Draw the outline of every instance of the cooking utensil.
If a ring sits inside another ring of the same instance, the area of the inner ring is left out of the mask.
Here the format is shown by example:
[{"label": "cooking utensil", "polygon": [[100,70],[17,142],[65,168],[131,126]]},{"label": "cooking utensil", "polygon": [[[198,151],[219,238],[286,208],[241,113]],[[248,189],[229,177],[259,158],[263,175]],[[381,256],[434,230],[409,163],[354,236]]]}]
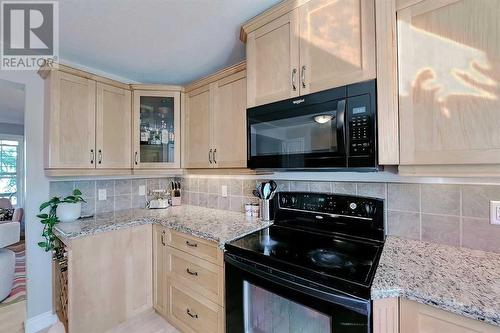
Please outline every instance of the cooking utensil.
[{"label": "cooking utensil", "polygon": [[261,198],[259,191],[256,189],[254,189],[253,192],[252,192],[255,197],[260,198]]},{"label": "cooking utensil", "polygon": [[269,183],[265,183],[265,185],[263,187],[263,199],[268,200],[271,193],[271,185]]}]

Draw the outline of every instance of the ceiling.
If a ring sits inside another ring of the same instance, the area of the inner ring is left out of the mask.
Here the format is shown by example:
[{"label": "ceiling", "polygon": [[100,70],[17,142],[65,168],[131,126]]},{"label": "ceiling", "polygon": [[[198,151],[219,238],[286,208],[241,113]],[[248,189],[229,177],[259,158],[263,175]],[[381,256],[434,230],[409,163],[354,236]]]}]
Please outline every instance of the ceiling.
[{"label": "ceiling", "polygon": [[241,24],[281,1],[279,0],[86,0],[65,0],[59,2],[59,14],[60,54],[61,62],[103,71],[131,82],[152,83],[184,84],[245,59],[244,45],[239,39],[239,31]]},{"label": "ceiling", "polygon": [[17,124],[24,124],[24,110],[25,100],[24,85],[0,79],[0,123]]}]

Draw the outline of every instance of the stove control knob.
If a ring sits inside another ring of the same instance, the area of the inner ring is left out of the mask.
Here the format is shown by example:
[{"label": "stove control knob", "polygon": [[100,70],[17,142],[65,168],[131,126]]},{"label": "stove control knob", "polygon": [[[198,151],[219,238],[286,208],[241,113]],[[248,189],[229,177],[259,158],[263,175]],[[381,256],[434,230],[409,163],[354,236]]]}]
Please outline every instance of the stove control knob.
[{"label": "stove control knob", "polygon": [[281,199],[281,203],[282,205],[286,205],[287,203],[287,197],[286,196],[282,196]]},{"label": "stove control knob", "polygon": [[355,210],[357,208],[357,204],[353,202],[351,203],[350,203],[349,207],[351,210]]}]

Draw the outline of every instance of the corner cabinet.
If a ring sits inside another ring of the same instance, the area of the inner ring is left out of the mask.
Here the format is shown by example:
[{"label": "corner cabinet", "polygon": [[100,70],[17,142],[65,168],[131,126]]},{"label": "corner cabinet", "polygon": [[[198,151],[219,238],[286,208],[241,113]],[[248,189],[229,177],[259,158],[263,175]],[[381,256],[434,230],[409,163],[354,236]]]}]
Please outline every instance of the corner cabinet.
[{"label": "corner cabinet", "polygon": [[294,1],[290,0],[283,2],[245,24],[242,28],[242,40],[246,41],[248,84],[247,107],[252,107],[349,84],[376,78],[375,59],[375,13],[374,0],[322,0]]},{"label": "corner cabinet", "polygon": [[246,125],[246,78],[245,63],[240,63],[194,83],[186,87],[186,99],[185,134],[184,167],[193,169],[222,168],[246,168],[247,158]]},{"label": "corner cabinet", "polygon": [[131,93],[128,85],[106,79],[100,80],[88,73],[76,70],[60,65],[60,69],[48,71],[43,76],[45,80],[45,107],[44,126],[45,168],[47,175],[82,175],[105,174],[119,174],[130,173],[131,167]]},{"label": "corner cabinet", "polygon": [[154,90],[133,90],[133,143],[134,149],[133,154],[134,164],[134,169],[150,169],[173,168],[180,168],[180,113],[181,87],[170,89],[170,88]]}]

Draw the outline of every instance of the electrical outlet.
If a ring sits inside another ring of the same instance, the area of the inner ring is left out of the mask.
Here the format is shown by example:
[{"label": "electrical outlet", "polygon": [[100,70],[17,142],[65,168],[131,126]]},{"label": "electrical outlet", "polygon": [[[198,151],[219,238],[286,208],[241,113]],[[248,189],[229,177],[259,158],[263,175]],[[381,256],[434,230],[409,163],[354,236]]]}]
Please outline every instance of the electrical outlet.
[{"label": "electrical outlet", "polygon": [[101,201],[106,200],[107,198],[107,194],[106,189],[98,189],[98,200]]},{"label": "electrical outlet", "polygon": [[491,224],[500,225],[500,201],[490,201],[490,222]]},{"label": "electrical outlet", "polygon": [[226,197],[228,196],[227,185],[222,185],[221,188],[221,193],[222,197]]},{"label": "electrical outlet", "polygon": [[140,185],[139,188],[139,196],[144,196],[146,193],[146,186],[144,185]]}]

